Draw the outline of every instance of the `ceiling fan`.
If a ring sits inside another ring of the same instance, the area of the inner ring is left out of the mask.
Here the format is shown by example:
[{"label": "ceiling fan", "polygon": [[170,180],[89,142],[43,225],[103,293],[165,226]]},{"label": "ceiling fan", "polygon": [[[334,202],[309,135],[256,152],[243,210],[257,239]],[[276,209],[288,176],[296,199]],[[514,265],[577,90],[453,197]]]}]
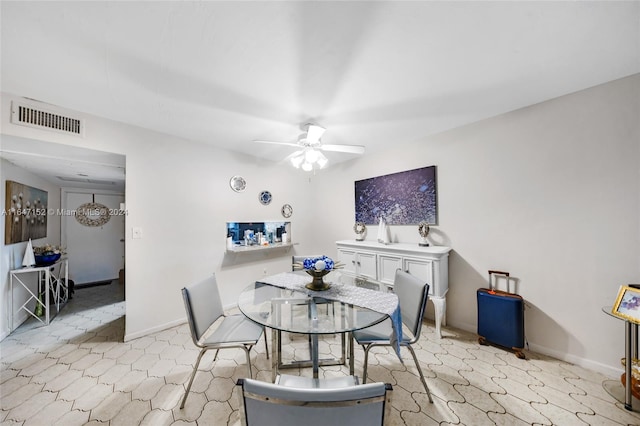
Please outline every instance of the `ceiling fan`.
[{"label": "ceiling fan", "polygon": [[260,140],[253,141],[257,143],[275,144],[295,147],[300,149],[289,155],[287,159],[291,161],[292,165],[297,168],[301,168],[306,171],[312,171],[316,165],[320,168],[326,167],[328,160],[321,151],[329,151],[356,154],[363,154],[366,147],[359,145],[345,145],[323,144],[320,139],[326,129],[320,126],[313,124],[306,124],[307,131],[300,135],[296,143],[290,142],[280,142]]}]

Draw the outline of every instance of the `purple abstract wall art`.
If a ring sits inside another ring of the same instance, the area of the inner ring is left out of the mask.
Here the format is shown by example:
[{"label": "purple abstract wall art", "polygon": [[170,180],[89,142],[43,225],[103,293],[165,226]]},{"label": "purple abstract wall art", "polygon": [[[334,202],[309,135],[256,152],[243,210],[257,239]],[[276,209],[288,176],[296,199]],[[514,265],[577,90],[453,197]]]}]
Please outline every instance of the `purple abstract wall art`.
[{"label": "purple abstract wall art", "polygon": [[367,224],[377,224],[382,216],[388,225],[416,225],[423,220],[432,225],[437,225],[437,202],[436,165],[417,169],[411,170],[355,181],[355,221]]}]

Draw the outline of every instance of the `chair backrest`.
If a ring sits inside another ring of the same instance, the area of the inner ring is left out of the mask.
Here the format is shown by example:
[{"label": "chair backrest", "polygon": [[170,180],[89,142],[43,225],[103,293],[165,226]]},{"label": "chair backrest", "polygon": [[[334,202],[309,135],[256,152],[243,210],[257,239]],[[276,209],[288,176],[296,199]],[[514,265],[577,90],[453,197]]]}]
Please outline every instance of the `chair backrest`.
[{"label": "chair backrest", "polygon": [[188,321],[193,339],[196,344],[211,325],[219,318],[224,315],[224,311],[220,297],[215,274],[210,277],[193,285],[181,289]]},{"label": "chair backrest", "polygon": [[249,379],[242,379],[237,383],[242,386],[241,399],[241,405],[244,412],[243,424],[249,426],[269,426],[292,425],[321,426],[343,424],[353,426],[364,425],[362,426],[383,425],[386,409],[391,405],[387,403],[387,392],[391,390],[391,385],[380,382],[332,389],[320,388],[295,388]]},{"label": "chair backrest", "polygon": [[397,268],[394,280],[394,293],[398,296],[401,311],[402,321],[409,329],[412,333],[416,341],[421,331],[422,321],[428,298],[429,284],[423,282],[412,274]]}]

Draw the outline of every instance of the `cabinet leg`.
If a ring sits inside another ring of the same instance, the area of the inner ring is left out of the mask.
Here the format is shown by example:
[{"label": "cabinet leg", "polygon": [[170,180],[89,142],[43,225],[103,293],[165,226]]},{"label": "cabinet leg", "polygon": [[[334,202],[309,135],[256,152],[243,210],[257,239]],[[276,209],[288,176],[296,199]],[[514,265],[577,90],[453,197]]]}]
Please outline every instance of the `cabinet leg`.
[{"label": "cabinet leg", "polygon": [[446,325],[446,318],[445,320],[446,312],[446,299],[433,297],[431,299],[432,303],[433,301],[436,326],[436,332],[438,337],[442,339],[441,328],[442,324]]}]

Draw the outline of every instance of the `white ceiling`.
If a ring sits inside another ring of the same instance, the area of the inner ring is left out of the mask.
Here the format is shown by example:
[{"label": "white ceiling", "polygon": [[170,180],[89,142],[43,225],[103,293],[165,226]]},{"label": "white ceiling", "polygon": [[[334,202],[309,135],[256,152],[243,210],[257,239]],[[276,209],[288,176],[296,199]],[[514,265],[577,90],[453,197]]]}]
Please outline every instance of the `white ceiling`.
[{"label": "white ceiling", "polygon": [[[365,145],[369,154],[393,144],[419,141],[426,136],[636,73],[640,72],[640,2],[621,2],[419,2],[378,1],[364,2],[157,2],[1,2],[1,51],[2,91],[244,153],[279,161],[293,149],[252,143],[256,139],[295,141],[304,123],[312,121],[326,127],[324,143]],[[333,163],[353,157],[343,154],[329,156]]]},{"label": "white ceiling", "polygon": [[20,167],[44,178],[60,187],[67,187],[119,192],[124,194],[125,188],[125,178],[126,158],[122,155],[77,147],[22,138],[3,134],[0,146],[0,157]]}]

